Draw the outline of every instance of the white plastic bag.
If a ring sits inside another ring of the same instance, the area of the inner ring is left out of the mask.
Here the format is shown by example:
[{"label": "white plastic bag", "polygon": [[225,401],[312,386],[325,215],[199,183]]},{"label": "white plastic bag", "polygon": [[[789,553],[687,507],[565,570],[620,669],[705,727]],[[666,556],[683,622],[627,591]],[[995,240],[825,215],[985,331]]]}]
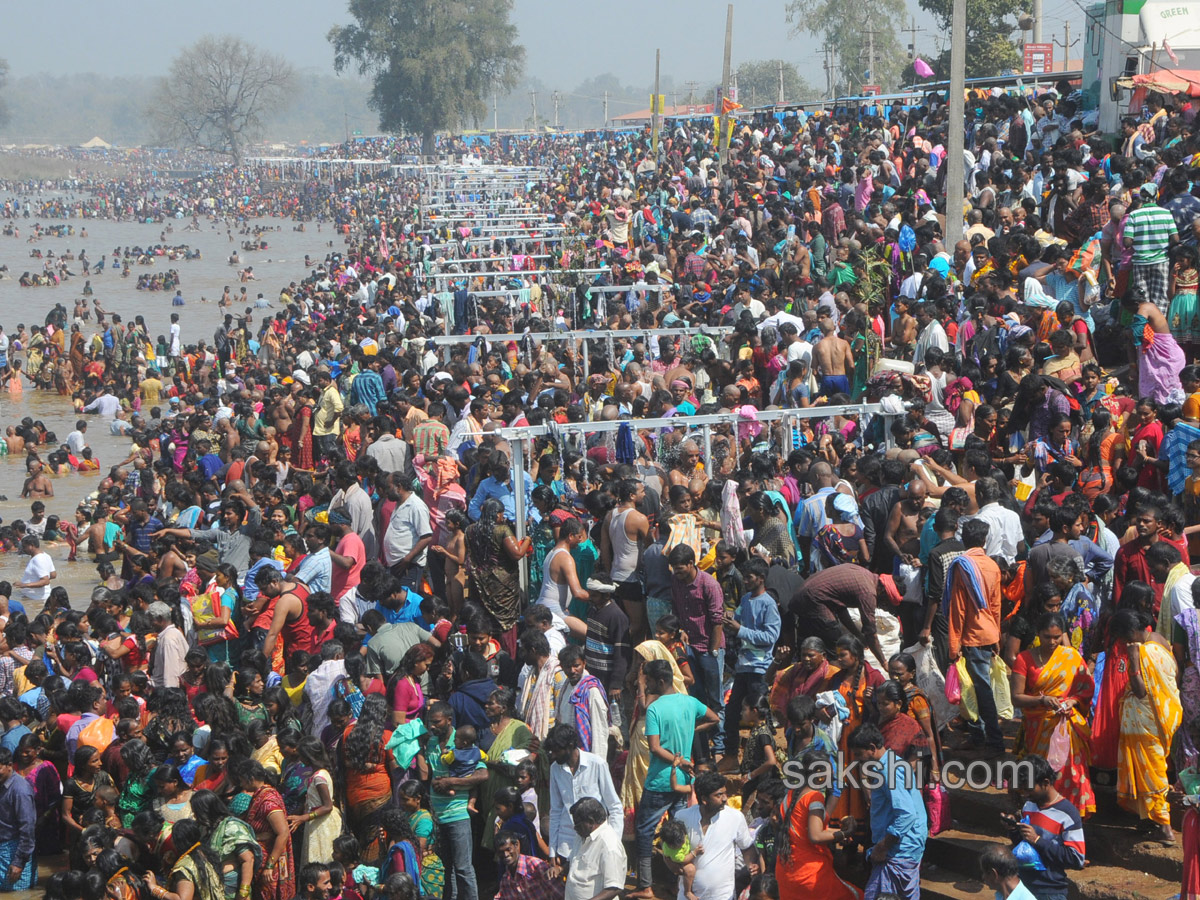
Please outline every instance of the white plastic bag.
[{"label": "white plastic bag", "polygon": [[945,677],[938,667],[932,648],[919,642],[903,651],[913,656],[916,666],[915,679],[917,686],[926,696],[932,708],[936,728],[943,726],[952,720],[957,713],[957,707],[946,700],[945,687]]},{"label": "white plastic bag", "polygon": [[1051,768],[1057,771],[1062,771],[1070,757],[1071,741],[1070,731],[1071,727],[1069,718],[1062,716],[1056,726],[1050,740],[1046,758]]}]

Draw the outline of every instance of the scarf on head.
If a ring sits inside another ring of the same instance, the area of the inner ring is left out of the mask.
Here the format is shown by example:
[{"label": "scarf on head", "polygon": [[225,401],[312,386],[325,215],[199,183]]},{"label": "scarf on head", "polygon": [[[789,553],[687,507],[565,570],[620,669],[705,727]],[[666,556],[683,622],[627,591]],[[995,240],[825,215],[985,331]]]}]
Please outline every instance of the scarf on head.
[{"label": "scarf on head", "polygon": [[519,707],[523,714],[521,718],[539,740],[545,738],[553,721],[554,703],[554,683],[556,675],[562,672],[557,656],[550,654],[534,677],[527,679],[523,687]]},{"label": "scarf on head", "polygon": [[582,747],[588,748],[592,747],[592,729],[594,724],[590,718],[590,709],[587,698],[589,693],[593,688],[598,690],[607,705],[607,696],[602,685],[594,675],[585,672],[583,676],[572,692],[569,699],[574,712],[575,726]]}]

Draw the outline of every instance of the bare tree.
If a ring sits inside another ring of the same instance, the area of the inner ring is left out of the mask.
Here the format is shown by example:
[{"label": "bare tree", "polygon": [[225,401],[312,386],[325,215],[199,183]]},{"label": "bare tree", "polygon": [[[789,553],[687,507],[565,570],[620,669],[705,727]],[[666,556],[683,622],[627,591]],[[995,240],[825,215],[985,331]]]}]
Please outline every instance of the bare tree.
[{"label": "bare tree", "polygon": [[207,35],[176,57],[157,91],[153,118],[166,139],[196,148],[227,154],[238,164],[242,158],[246,144],[261,132],[264,112],[285,104],[294,90],[295,81],[293,69],[282,57],[264,51],[230,35]]}]

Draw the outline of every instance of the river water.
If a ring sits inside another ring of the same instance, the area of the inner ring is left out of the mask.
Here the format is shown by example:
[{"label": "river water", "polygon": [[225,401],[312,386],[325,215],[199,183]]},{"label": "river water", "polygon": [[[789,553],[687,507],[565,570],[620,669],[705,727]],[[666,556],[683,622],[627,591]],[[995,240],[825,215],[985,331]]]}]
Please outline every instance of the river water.
[{"label": "river water", "polygon": [[[72,224],[75,236],[45,237],[33,244],[26,242],[36,219],[14,219],[21,236],[0,236],[0,264],[7,265],[10,277],[0,280],[0,323],[11,337],[19,325],[42,324],[57,302],[66,307],[69,321],[87,279],[79,275],[53,287],[21,287],[17,280],[23,271],[41,272],[43,260],[30,258],[30,250],[79,253],[85,249],[93,267],[103,254],[109,261],[103,275],[90,277],[95,299],[110,313],[118,313],[126,323],[143,315],[151,337],[168,333],[170,313],[179,312],[184,345],[204,339],[211,345],[213,332],[226,311],[241,315],[245,306],[236,302],[231,310],[220,309],[217,303],[226,284],[235,296],[239,293],[238,269],[250,264],[258,280],[244,284],[251,299],[260,292],[276,306],[280,288],[309,274],[304,267],[304,254],[320,260],[333,248],[342,250],[345,240],[326,223],[318,233],[316,223],[307,223],[305,232],[295,232],[291,220],[269,219],[249,223],[282,230],[263,235],[269,246],[265,251],[243,252],[237,226],[233,227],[231,241],[224,223],[200,222],[200,232],[183,232],[186,221],[172,221],[173,233],[163,235],[166,225],[74,219],[45,221],[44,225]],[[0,392],[0,431],[27,416],[42,420],[62,443],[78,418],[68,399],[51,392],[37,391],[27,382],[22,396]],[[153,266],[133,266],[127,279],[111,267],[113,249],[160,244],[189,246],[202,252],[202,260],[157,261]],[[66,545],[49,548],[59,573],[53,583],[67,588],[73,607],[85,607],[97,578],[95,568],[82,553],[78,562],[66,563]],[[0,459],[0,517],[6,522],[29,517],[29,501],[19,500],[25,473],[23,453]],[[54,497],[46,501],[47,513],[72,521],[79,501],[95,490],[101,476],[91,473],[54,477]],[[87,439],[103,472],[128,456],[130,441],[110,434],[109,420],[88,414]],[[137,275],[164,271],[176,269],[186,305],[172,307],[173,291],[137,291]],[[0,579],[17,582],[28,558],[9,552],[0,556]],[[88,338],[97,330],[94,314],[83,330]],[[264,315],[274,311],[253,310],[255,332]],[[230,265],[227,258],[237,248],[242,265]],[[67,267],[80,273],[77,261]],[[78,233],[86,226],[88,238]]]}]

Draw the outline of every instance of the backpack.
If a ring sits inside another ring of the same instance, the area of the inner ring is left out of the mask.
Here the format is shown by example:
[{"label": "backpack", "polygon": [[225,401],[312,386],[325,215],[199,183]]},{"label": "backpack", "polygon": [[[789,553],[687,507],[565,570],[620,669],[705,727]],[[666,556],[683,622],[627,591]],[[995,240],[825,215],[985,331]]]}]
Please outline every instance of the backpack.
[{"label": "backpack", "polygon": [[78,737],[78,746],[90,746],[96,748],[97,752],[101,753],[111,745],[115,738],[115,724],[111,719],[104,717],[99,717],[80,730]]}]

